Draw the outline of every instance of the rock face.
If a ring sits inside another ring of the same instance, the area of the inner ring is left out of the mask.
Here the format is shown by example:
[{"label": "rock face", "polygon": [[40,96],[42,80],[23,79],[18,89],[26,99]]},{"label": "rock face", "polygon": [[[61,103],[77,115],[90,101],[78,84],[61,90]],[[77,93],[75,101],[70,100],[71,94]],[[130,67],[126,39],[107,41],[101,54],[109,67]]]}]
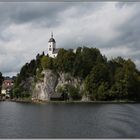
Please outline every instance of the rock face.
[{"label": "rock face", "polygon": [[43,71],[44,77],[44,79],[43,80],[36,83],[35,86],[34,90],[33,91],[32,98],[34,99],[45,100],[49,100],[51,95],[51,94],[55,92],[55,88],[57,83],[57,76],[50,70],[45,70],[47,71]]},{"label": "rock face", "polygon": [[69,84],[75,87],[79,87],[79,88],[81,92],[83,88],[82,83],[80,80],[80,79],[72,77],[69,73],[61,73],[55,74],[57,73],[52,72],[52,70],[45,70],[44,72],[43,70],[44,78],[40,81],[36,82],[32,93],[32,97],[33,101],[35,99],[49,101],[52,95],[58,94],[57,93],[57,89],[58,87],[62,87],[67,84]]}]

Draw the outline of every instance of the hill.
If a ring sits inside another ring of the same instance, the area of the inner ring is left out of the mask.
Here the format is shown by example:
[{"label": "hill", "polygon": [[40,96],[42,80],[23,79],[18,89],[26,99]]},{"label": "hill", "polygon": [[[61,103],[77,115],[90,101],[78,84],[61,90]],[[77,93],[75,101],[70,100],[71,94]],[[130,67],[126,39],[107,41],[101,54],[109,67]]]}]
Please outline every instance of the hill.
[{"label": "hill", "polygon": [[140,101],[140,72],[136,68],[134,62],[130,59],[126,60],[120,57],[115,58],[111,60],[107,60],[107,58],[100,53],[98,48],[78,47],[75,53],[71,50],[60,49],[56,58],[52,58],[44,55],[44,53],[37,55],[35,60],[31,60],[30,62],[25,64],[22,68],[15,81],[14,86],[13,94],[15,98],[29,98],[35,100],[37,99],[42,100],[86,100],[100,101],[121,100],[129,100]]}]

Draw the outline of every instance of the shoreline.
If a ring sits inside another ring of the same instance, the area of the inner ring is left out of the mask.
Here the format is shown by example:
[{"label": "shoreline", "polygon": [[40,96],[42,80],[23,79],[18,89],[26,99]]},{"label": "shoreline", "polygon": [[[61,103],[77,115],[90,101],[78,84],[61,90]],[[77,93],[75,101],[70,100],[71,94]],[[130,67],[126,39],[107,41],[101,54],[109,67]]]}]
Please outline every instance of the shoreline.
[{"label": "shoreline", "polygon": [[28,103],[43,104],[48,104],[52,103],[61,104],[74,104],[79,103],[77,104],[82,103],[84,103],[89,104],[87,103],[92,104],[129,104],[127,103],[131,104],[135,104],[140,103],[140,101],[127,101],[123,100],[117,101],[118,100],[110,101],[46,101],[38,100],[24,99],[8,99],[8,101],[16,102],[23,103]]}]

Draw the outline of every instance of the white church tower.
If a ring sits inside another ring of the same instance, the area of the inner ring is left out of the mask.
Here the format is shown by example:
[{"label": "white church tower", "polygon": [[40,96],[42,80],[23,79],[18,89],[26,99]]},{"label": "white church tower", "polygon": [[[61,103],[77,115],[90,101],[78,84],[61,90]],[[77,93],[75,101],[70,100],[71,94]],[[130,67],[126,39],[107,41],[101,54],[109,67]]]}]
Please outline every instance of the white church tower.
[{"label": "white church tower", "polygon": [[56,42],[54,38],[53,37],[53,33],[51,33],[51,37],[48,42],[48,53],[49,57],[55,58],[57,56],[59,49],[56,49]]}]

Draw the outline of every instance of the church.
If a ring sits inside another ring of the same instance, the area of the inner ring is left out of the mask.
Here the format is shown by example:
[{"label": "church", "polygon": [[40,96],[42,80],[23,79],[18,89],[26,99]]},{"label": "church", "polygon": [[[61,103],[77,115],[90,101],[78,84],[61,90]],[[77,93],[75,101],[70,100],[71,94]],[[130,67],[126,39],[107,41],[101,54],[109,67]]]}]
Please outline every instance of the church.
[{"label": "church", "polygon": [[56,42],[54,38],[53,37],[53,33],[51,33],[51,37],[48,42],[48,53],[49,57],[55,58],[55,56],[56,58],[59,50],[59,48],[56,48]]},{"label": "church", "polygon": [[[58,53],[61,48],[56,48],[56,42],[54,38],[53,37],[53,33],[51,33],[51,37],[48,42],[48,56],[53,58],[57,57]],[[76,53],[76,50],[78,49],[68,49],[71,50],[75,53]]]}]

